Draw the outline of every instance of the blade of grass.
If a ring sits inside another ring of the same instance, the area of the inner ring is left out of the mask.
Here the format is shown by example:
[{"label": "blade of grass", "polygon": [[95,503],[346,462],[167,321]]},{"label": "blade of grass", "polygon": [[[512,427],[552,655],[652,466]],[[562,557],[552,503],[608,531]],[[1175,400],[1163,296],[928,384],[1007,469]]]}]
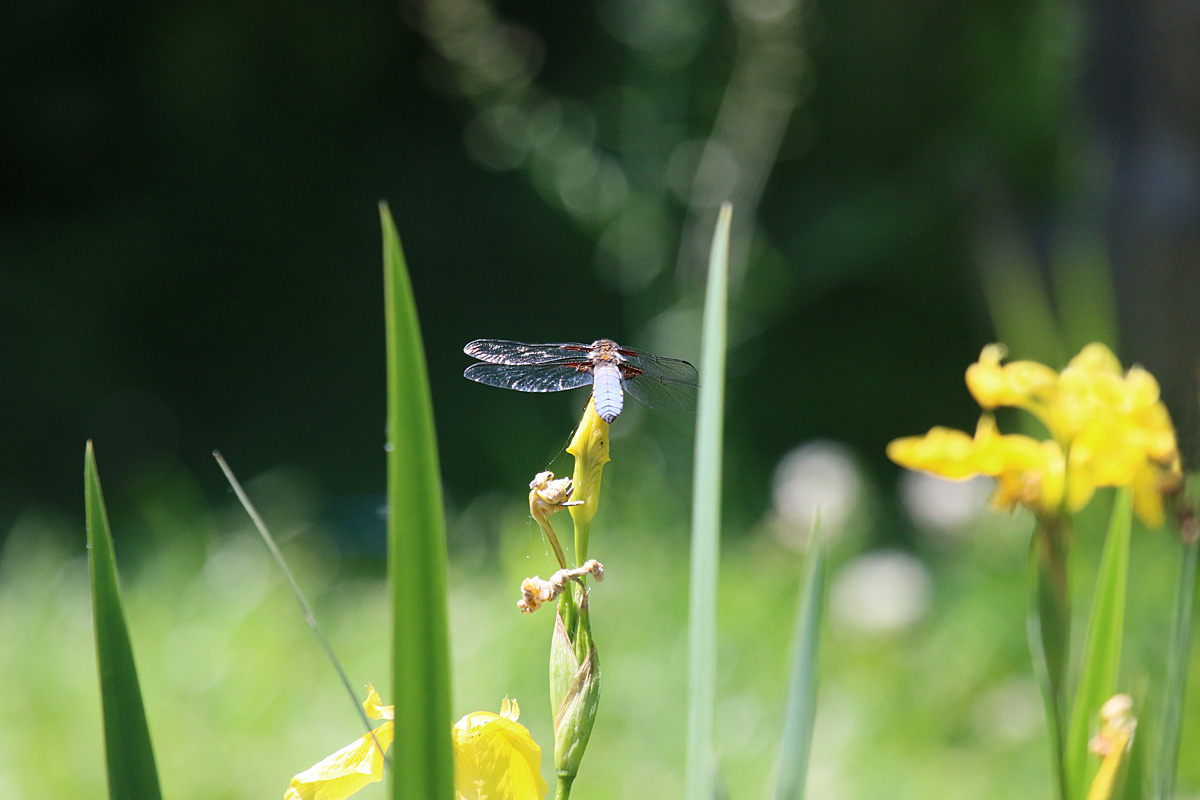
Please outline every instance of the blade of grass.
[{"label": "blade of grass", "polygon": [[1200,522],[1197,518],[1194,499],[1200,491],[1200,475],[1191,475],[1188,481],[1184,512],[1178,531],[1181,542],[1180,567],[1176,583],[1170,635],[1167,651],[1161,726],[1159,730],[1158,756],[1154,771],[1154,799],[1169,800],[1173,795],[1180,750],[1181,718],[1188,673],[1197,554],[1200,548]]},{"label": "blade of grass", "polygon": [[1132,515],[1131,494],[1127,488],[1118,492],[1101,561],[1084,650],[1079,681],[1072,710],[1066,750],[1066,764],[1070,798],[1087,797],[1089,784],[1089,756],[1088,743],[1091,725],[1100,708],[1116,691],[1120,665],[1125,610]]},{"label": "blade of grass", "polygon": [[715,790],[714,750],[716,669],[716,605],[719,553],[722,443],[723,431],[729,234],[732,210],[726,202],[721,208],[711,250],[703,323],[700,390],[696,437],[693,495],[693,520],[690,577],[689,632],[689,690],[685,796],[687,800],[712,800]]},{"label": "blade of grass", "polygon": [[444,513],[431,398],[417,314],[401,244],[387,204],[379,204],[383,232],[387,373],[388,559],[393,605],[393,691],[397,735],[393,748],[392,797],[396,800],[448,800],[454,797],[454,765],[451,747],[450,668],[447,621],[446,551]]},{"label": "blade of grass", "polygon": [[826,589],[824,548],[818,521],[814,521],[810,546],[800,590],[798,608],[792,642],[791,675],[785,710],[785,720],[781,742],[775,796],[777,800],[800,800],[804,797],[807,769],[813,739],[817,694],[819,636],[824,613]]},{"label": "blade of grass", "polygon": [[372,724],[359,700],[358,696],[332,646],[320,627],[312,610],[275,540],[259,513],[223,456],[215,450],[213,455],[239,501],[267,546],[269,552],[288,582],[292,592],[300,607],[307,623],[325,651],[349,697],[351,706],[356,709],[366,731],[370,733],[385,762],[389,762],[389,757],[375,736]]},{"label": "blade of grass", "polygon": [[89,440],[85,453],[85,499],[87,536],[98,666],[101,695],[109,796],[113,800],[133,799],[156,800],[162,796],[155,761],[120,591],[114,550],[92,445]]}]

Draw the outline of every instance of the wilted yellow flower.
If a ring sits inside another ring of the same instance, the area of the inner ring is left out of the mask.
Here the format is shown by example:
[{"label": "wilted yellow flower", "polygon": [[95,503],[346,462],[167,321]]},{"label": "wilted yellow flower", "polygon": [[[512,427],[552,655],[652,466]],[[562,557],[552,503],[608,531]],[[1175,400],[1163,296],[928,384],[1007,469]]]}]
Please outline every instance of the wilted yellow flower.
[{"label": "wilted yellow flower", "polygon": [[530,483],[529,504],[531,514],[549,541],[561,568],[567,568],[566,556],[549,520],[552,515],[561,509],[581,505],[581,501],[570,499],[573,493],[572,478],[555,479],[553,471],[545,471],[537,474]]},{"label": "wilted yellow flower", "polygon": [[603,565],[595,559],[590,559],[579,567],[572,569],[560,569],[546,581],[536,575],[525,579],[521,584],[522,598],[517,604],[522,613],[534,613],[544,604],[556,598],[566,590],[569,581],[577,580],[586,575],[590,575],[598,582],[603,581],[604,571]]},{"label": "wilted yellow flower", "polygon": [[[548,786],[540,776],[541,751],[526,729],[518,723],[519,706],[506,698],[502,703],[500,715],[480,711],[463,717],[452,729],[457,800],[541,800]],[[382,706],[376,690],[370,686],[368,698],[363,704],[369,718],[389,720],[382,725],[293,778],[283,800],[343,800],[368,784],[382,779],[384,753],[394,739],[394,706]]]},{"label": "wilted yellow flower", "polygon": [[571,502],[570,498],[573,492],[570,478],[555,479],[552,471],[544,471],[537,474],[529,485],[531,490],[530,501],[531,512],[536,516],[541,515],[550,515],[566,506],[577,505],[579,501]]},{"label": "wilted yellow flower", "polygon": [[1164,495],[1177,491],[1183,482],[1174,430],[1153,376],[1138,366],[1122,374],[1119,362],[1106,346],[1094,342],[1083,349],[1060,374],[1043,365],[1028,361],[1000,364],[1006,352],[1001,345],[986,345],[978,362],[967,369],[966,379],[970,391],[986,412],[1001,406],[1019,407],[1035,415],[1047,428],[1052,438],[1042,442],[1023,436],[999,434],[989,413],[984,415],[974,436],[943,428],[934,428],[925,436],[900,439],[889,444],[888,455],[899,464],[957,480],[981,474],[996,478],[998,486],[993,501],[1002,508],[1022,504],[1040,514],[1055,515],[1063,508],[1074,513],[1085,505],[1098,487],[1131,487],[1136,514],[1151,528],[1162,524]]},{"label": "wilted yellow flower", "polygon": [[1119,772],[1130,749],[1138,720],[1132,715],[1132,699],[1126,694],[1118,694],[1109,699],[1100,710],[1101,730],[1089,743],[1089,749],[1101,757],[1102,761],[1087,795],[1087,800],[1109,800],[1113,795]]}]

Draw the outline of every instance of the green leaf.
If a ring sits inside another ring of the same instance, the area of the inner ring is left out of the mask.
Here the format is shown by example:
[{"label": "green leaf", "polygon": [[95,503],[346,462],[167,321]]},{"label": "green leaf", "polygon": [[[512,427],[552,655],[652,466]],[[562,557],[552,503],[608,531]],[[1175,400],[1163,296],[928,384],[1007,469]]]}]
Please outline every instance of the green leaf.
[{"label": "green leaf", "polygon": [[690,574],[689,641],[689,689],[685,797],[689,800],[712,800],[715,791],[714,734],[716,675],[716,607],[719,555],[722,442],[723,435],[729,233],[732,210],[728,202],[721,207],[711,251],[704,313],[693,493],[693,524]]},{"label": "green leaf", "polygon": [[1200,474],[1188,477],[1184,514],[1178,532],[1181,543],[1180,566],[1176,584],[1170,636],[1167,649],[1161,726],[1159,730],[1158,756],[1154,771],[1155,797],[1168,800],[1173,794],[1180,749],[1181,719],[1188,673],[1197,554],[1200,549],[1198,541],[1200,521],[1196,512],[1196,498],[1200,491]]},{"label": "green leaf", "polygon": [[1050,268],[1053,280],[1053,301],[1058,314],[1066,352],[1075,354],[1090,342],[1103,342],[1116,352],[1118,343],[1117,306],[1113,281],[1113,268],[1103,238],[1077,231],[1063,236],[1052,255]]},{"label": "green leaf", "polygon": [[1006,342],[1011,352],[1048,364],[1064,363],[1067,352],[1053,308],[1055,302],[1050,296],[1030,243],[1017,237],[996,235],[984,243],[982,254],[982,271],[984,298],[999,341]]},{"label": "green leaf", "polygon": [[138,681],[132,648],[120,593],[114,550],[91,441],[88,441],[85,453],[85,498],[87,535],[98,665],[100,684],[109,792],[110,800],[157,800],[161,795],[151,740]]},{"label": "green leaf", "polygon": [[826,586],[824,549],[818,523],[814,523],[809,551],[799,594],[798,610],[793,634],[790,683],[785,709],[785,720],[781,742],[775,796],[777,800],[800,800],[804,797],[807,768],[812,746],[817,697],[819,636],[825,608]]},{"label": "green leaf", "polygon": [[1127,488],[1119,491],[1113,510],[1099,571],[1083,656],[1079,681],[1072,710],[1065,757],[1069,791],[1069,797],[1081,800],[1087,796],[1090,781],[1088,741],[1092,733],[1091,727],[1101,706],[1116,693],[1120,666],[1125,611],[1132,514],[1131,494]]},{"label": "green leaf", "polygon": [[383,234],[387,369],[388,552],[393,608],[393,693],[396,733],[392,754],[392,798],[414,800],[449,800],[454,797],[454,768],[451,744],[450,665],[448,644],[445,523],[430,391],[415,304],[400,241],[387,205],[380,203]]}]

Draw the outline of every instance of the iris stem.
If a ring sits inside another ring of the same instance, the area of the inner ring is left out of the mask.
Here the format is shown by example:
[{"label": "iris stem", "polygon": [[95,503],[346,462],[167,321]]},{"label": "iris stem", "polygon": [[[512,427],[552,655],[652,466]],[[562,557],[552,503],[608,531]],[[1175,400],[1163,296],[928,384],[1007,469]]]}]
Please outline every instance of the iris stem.
[{"label": "iris stem", "polygon": [[579,566],[587,560],[588,556],[587,552],[590,535],[590,522],[580,520],[576,520],[574,528],[574,539],[576,563],[575,566]]},{"label": "iris stem", "polygon": [[1067,779],[1065,769],[1065,746],[1064,703],[1065,683],[1070,644],[1070,602],[1067,570],[1070,532],[1069,522],[1061,517],[1039,517],[1031,542],[1032,601],[1028,621],[1028,636],[1035,669],[1041,686],[1045,703],[1052,751],[1052,763],[1059,799],[1067,800]]}]

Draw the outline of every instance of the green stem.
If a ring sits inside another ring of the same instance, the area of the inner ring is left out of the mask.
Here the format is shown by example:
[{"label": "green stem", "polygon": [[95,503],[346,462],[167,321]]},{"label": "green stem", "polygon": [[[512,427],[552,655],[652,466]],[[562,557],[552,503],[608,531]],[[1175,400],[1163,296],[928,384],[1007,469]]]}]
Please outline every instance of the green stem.
[{"label": "green stem", "polygon": [[1194,585],[1200,536],[1193,510],[1189,508],[1179,529],[1182,542],[1180,566],[1176,586],[1171,630],[1167,653],[1165,682],[1154,796],[1157,800],[1170,800],[1173,794],[1180,747],[1181,715],[1188,672]]},{"label": "green stem", "polygon": [[574,526],[574,533],[576,562],[574,566],[578,567],[584,563],[587,559],[588,546],[590,535],[590,521],[576,520]]},{"label": "green stem", "polygon": [[1044,697],[1052,752],[1052,766],[1055,776],[1058,799],[1067,800],[1067,778],[1065,770],[1065,681],[1070,649],[1070,603],[1067,566],[1069,549],[1070,528],[1068,520],[1054,517],[1039,517],[1031,542],[1032,601],[1028,621],[1028,634],[1034,665]]},{"label": "green stem", "polygon": [[590,627],[590,614],[586,587],[580,583],[573,583],[572,592],[577,615],[572,633],[572,640],[574,645],[576,658],[581,662],[586,658],[593,645]]},{"label": "green stem", "polygon": [[568,800],[573,782],[574,777],[559,776],[556,788],[555,800]]}]

